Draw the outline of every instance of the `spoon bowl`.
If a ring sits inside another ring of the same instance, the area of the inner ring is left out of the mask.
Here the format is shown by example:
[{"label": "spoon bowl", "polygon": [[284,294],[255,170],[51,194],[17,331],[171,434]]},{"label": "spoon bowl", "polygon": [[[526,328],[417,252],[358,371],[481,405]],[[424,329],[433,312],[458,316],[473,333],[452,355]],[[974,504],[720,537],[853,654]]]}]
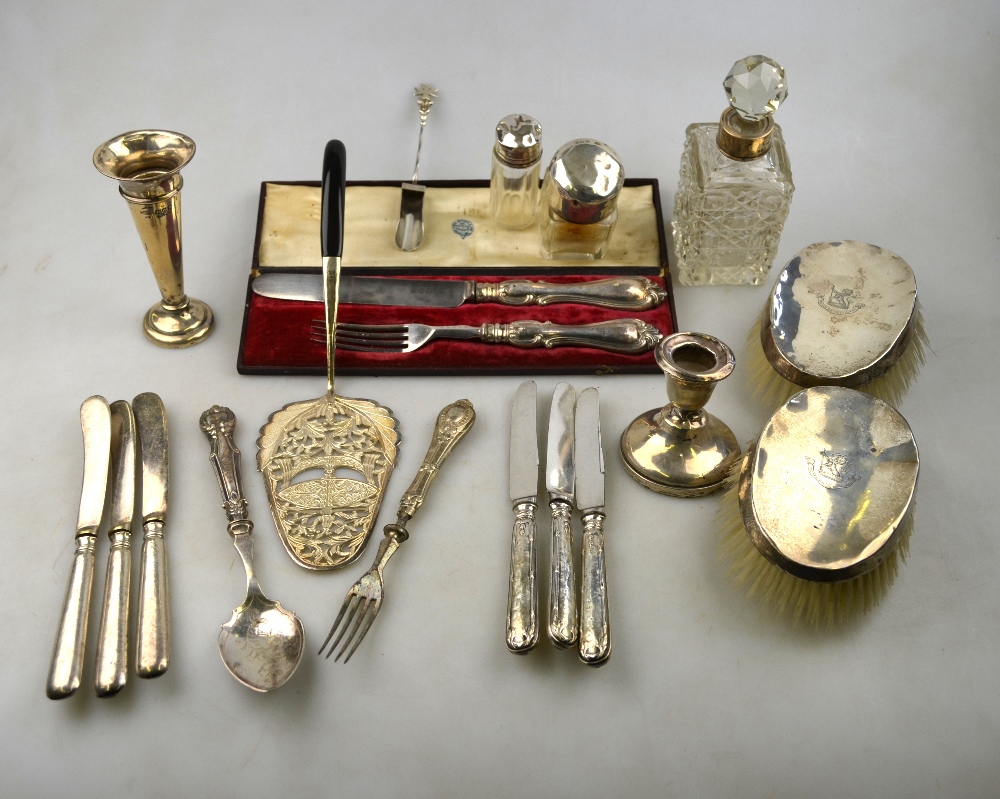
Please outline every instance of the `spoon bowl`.
[{"label": "spoon bowl", "polygon": [[224,665],[239,682],[255,691],[268,692],[281,686],[293,675],[301,660],[304,649],[304,631],[301,622],[295,614],[265,596],[256,577],[253,564],[253,522],[248,518],[247,503],[242,489],[240,452],[232,438],[237,418],[229,408],[214,406],[202,414],[200,427],[211,442],[211,459],[224,499],[223,506],[229,520],[228,530],[244,564],[247,578],[247,595],[243,603],[235,609],[229,621],[222,626],[218,639],[220,654]]},{"label": "spoon bowl", "polygon": [[265,692],[278,688],[288,680],[297,668],[304,650],[304,632],[301,622],[296,615],[260,593],[250,593],[242,604],[234,610],[232,618],[222,626],[218,639],[220,654],[226,667],[239,682],[256,691]]}]

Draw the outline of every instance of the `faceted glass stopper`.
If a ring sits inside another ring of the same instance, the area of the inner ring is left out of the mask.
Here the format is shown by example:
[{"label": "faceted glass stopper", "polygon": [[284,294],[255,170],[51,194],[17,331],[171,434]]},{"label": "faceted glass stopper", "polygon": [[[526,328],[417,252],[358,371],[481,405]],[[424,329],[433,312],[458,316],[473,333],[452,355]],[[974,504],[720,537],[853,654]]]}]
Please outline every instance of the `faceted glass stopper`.
[{"label": "faceted glass stopper", "polygon": [[735,62],[723,83],[730,104],[740,116],[749,121],[761,120],[770,116],[787,97],[787,85],[783,68],[773,60],[761,55],[753,55]]}]

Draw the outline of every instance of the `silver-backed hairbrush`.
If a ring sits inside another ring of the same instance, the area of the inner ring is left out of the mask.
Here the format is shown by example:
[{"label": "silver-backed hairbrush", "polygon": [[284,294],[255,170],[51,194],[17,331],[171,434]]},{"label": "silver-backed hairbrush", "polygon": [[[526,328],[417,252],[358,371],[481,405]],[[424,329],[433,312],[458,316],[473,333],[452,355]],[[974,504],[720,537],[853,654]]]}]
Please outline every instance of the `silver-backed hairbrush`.
[{"label": "silver-backed hairbrush", "polygon": [[746,360],[754,398],[770,410],[803,388],[821,385],[837,385],[860,390],[898,406],[924,361],[925,335],[913,271],[903,258],[881,247],[853,241],[815,243],[799,251],[779,273],[762,312],[749,334]]}]

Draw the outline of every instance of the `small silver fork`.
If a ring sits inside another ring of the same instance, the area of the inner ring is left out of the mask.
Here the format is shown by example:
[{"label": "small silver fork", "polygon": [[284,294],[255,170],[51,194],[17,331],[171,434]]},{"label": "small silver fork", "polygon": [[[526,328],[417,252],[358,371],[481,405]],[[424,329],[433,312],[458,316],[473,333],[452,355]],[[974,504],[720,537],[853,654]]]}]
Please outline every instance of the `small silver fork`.
[{"label": "small silver fork", "polygon": [[347,637],[334,660],[338,660],[347,653],[344,662],[348,662],[371,626],[381,607],[384,595],[383,570],[390,557],[409,535],[405,525],[423,503],[429,488],[446,457],[471,428],[475,420],[475,412],[469,400],[462,399],[444,408],[439,414],[428,450],[416,475],[401,500],[397,513],[397,522],[384,526],[384,537],[379,546],[373,566],[349,589],[342,606],[318,654],[329,658],[343,638]]},{"label": "small silver fork", "polygon": [[[641,354],[653,349],[663,335],[655,326],[637,318],[616,318],[588,324],[564,325],[528,320],[505,323],[487,323],[477,327],[460,325],[433,326],[416,323],[392,325],[370,325],[338,323],[336,345],[338,349],[364,352],[407,353],[417,350],[435,338],[463,339],[477,339],[489,344],[504,344],[524,348],[567,346],[589,347],[626,354]],[[312,326],[311,340],[322,343],[326,341],[325,327],[316,322]]]}]

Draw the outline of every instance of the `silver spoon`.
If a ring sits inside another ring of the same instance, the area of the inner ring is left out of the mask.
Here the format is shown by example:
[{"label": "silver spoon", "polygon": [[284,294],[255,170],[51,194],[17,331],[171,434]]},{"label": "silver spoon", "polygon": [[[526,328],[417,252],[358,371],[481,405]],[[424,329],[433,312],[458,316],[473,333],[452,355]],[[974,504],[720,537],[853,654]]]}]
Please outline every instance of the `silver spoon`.
[{"label": "silver spoon", "polygon": [[229,408],[214,405],[202,414],[199,425],[211,442],[211,459],[224,497],[223,507],[229,520],[228,530],[245,566],[247,578],[247,595],[244,603],[234,609],[231,619],[222,626],[218,640],[221,657],[226,667],[237,680],[255,691],[266,692],[281,686],[291,677],[301,660],[304,649],[304,630],[297,616],[263,594],[254,572],[253,561],[252,521],[248,517],[247,503],[241,486],[241,454],[232,437],[237,418]]},{"label": "silver spoon", "polygon": [[411,183],[402,183],[400,215],[395,236],[395,242],[400,249],[407,252],[415,251],[422,241],[423,229],[422,210],[425,188],[417,183],[423,132],[429,112],[438,93],[436,88],[428,84],[421,84],[414,89],[420,115],[420,127],[415,165]]}]

